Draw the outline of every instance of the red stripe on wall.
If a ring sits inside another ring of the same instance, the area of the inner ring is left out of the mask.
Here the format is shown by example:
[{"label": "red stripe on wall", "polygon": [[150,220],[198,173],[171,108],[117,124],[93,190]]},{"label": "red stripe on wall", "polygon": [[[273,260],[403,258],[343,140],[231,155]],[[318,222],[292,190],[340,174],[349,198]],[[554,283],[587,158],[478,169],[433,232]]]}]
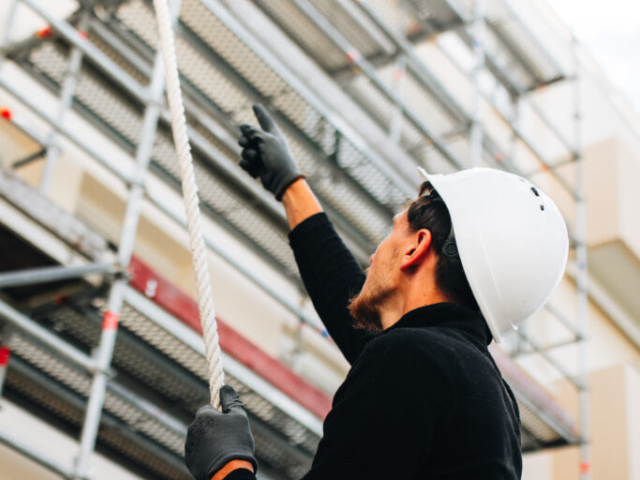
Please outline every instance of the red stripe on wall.
[{"label": "red stripe on wall", "polygon": [[10,357],[11,351],[7,346],[3,345],[1,346],[0,347],[0,367],[5,367],[8,365]]}]

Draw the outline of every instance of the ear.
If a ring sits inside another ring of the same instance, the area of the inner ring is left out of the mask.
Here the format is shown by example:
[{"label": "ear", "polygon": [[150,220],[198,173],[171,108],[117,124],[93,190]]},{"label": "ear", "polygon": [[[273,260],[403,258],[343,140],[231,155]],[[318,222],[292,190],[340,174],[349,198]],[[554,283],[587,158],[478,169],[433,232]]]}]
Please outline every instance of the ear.
[{"label": "ear", "polygon": [[422,229],[411,236],[411,242],[405,250],[400,267],[401,270],[404,271],[410,268],[415,267],[425,260],[428,254],[431,243],[432,236],[430,231],[426,229]]}]

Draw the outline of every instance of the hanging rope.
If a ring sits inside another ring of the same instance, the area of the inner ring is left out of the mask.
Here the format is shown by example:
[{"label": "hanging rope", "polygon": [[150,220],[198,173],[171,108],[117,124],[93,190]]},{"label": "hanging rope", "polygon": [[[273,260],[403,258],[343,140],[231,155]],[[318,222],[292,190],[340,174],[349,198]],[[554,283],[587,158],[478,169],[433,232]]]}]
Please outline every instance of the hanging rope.
[{"label": "hanging rope", "polygon": [[211,402],[215,408],[219,408],[219,390],[224,384],[221,353],[218,341],[217,324],[213,305],[211,284],[208,267],[207,254],[202,232],[198,194],[188,136],[180,86],[170,11],[166,0],[154,0],[157,20],[166,74],[167,93],[171,114],[173,135],[181,172],[183,193],[193,262],[195,273],[198,302],[208,365]]}]

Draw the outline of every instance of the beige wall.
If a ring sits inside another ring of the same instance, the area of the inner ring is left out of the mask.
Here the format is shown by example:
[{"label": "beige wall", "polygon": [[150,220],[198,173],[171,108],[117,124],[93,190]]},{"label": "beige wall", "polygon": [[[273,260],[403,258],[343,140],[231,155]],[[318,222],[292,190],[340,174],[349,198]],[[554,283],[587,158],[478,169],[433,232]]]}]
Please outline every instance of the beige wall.
[{"label": "beige wall", "polygon": [[[589,376],[590,396],[590,430],[591,464],[592,480],[640,480],[640,417],[638,410],[640,403],[640,370],[623,364],[594,372]],[[525,456],[523,480],[579,480],[579,447],[569,447],[554,450],[550,450]],[[558,399],[568,411],[576,413],[576,402],[575,393],[571,387],[562,384],[559,389]]]},{"label": "beige wall", "polygon": [[[76,440],[62,433],[58,430],[33,416],[26,411],[4,399],[0,399],[0,429],[9,432],[32,446],[36,451],[40,451],[61,463],[71,466],[79,448]],[[0,480],[60,480],[59,476],[21,455],[16,454],[14,450],[0,443]],[[99,454],[95,454],[92,459],[92,480],[136,480],[140,478]]]}]

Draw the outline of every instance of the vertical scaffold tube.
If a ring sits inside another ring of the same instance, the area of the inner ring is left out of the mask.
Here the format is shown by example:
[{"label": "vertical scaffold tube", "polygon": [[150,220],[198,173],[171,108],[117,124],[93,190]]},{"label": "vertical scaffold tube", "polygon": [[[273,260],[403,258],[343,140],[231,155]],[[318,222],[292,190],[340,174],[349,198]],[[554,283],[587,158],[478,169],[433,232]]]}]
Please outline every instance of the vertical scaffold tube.
[{"label": "vertical scaffold tube", "polygon": [[[80,441],[80,447],[74,470],[74,480],[85,480],[91,476],[91,457],[95,447],[108,380],[107,372],[110,367],[117,336],[119,319],[123,303],[123,292],[128,281],[124,276],[112,282],[108,296],[107,309],[104,314],[100,342],[94,354],[96,369],[92,383]],[[153,71],[148,89],[149,100],[146,105],[140,138],[136,151],[135,162],[136,166],[128,196],[118,247],[117,262],[124,267],[129,265],[133,252],[141,209],[145,191],[145,179],[151,157],[158,119],[160,115],[165,83],[162,60],[159,51],[154,61]],[[179,4],[180,0],[172,0]]]}]

